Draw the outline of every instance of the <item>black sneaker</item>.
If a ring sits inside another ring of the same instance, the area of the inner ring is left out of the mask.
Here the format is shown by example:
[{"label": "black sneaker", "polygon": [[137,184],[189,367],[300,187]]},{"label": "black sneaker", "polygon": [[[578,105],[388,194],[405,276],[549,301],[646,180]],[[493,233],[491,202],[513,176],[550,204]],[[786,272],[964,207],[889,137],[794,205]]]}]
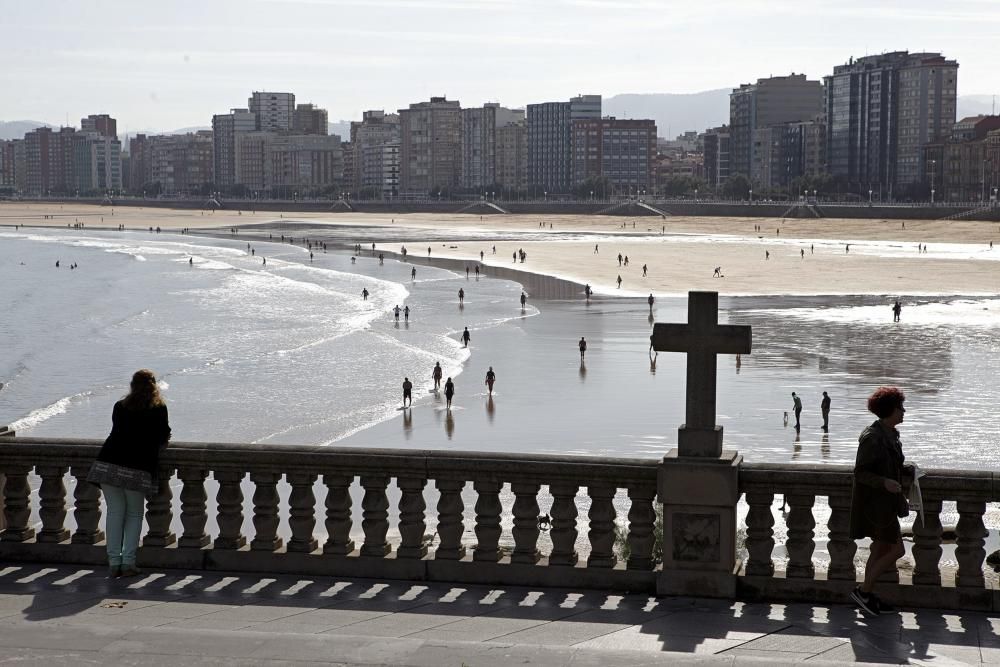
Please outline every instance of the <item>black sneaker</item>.
[{"label": "black sneaker", "polygon": [[879,614],[882,615],[894,614],[899,613],[897,609],[874,594],[872,594],[868,597],[875,602]]},{"label": "black sneaker", "polygon": [[863,615],[870,617],[874,617],[879,615],[878,602],[876,597],[871,594],[864,594],[861,590],[859,585],[851,592],[850,597],[852,601],[856,604]]}]

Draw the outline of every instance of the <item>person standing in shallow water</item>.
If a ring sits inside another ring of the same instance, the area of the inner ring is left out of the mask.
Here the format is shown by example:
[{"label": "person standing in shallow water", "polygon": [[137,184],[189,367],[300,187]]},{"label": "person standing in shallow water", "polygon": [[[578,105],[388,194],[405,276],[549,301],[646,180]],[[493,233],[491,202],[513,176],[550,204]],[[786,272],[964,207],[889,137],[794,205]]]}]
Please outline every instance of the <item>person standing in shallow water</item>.
[{"label": "person standing in shallow water", "polygon": [[893,322],[900,322],[900,316],[902,307],[900,301],[897,299],[892,307],[893,317]]},{"label": "person standing in shallow water", "polygon": [[466,326],[462,334],[462,338],[464,345],[464,347],[468,347],[468,345],[471,339],[471,334]]},{"label": "person standing in shallow water", "polygon": [[580,355],[581,362],[585,361],[584,360],[587,347],[587,343],[582,336],[578,344]]},{"label": "person standing in shallow water", "polygon": [[402,385],[403,393],[403,408],[407,407],[408,402],[411,407],[412,405],[412,382],[407,378],[409,377],[404,377],[404,381]]},{"label": "person standing in shallow water", "polygon": [[823,398],[821,402],[821,410],[823,421],[822,431],[828,431],[828,422],[831,405],[831,400],[826,391],[823,391]]},{"label": "person standing in shallow water", "polygon": [[897,387],[880,387],[867,399],[868,410],[878,418],[861,433],[854,470],[849,531],[851,539],[871,538],[870,554],[866,564],[863,583],[854,589],[849,596],[865,616],[895,613],[895,608],[880,599],[874,592],[875,582],[905,554],[900,531],[899,518],[907,504],[903,487],[905,458],[896,426],[903,422],[906,411],[904,407],[905,395]]},{"label": "person standing in shallow water", "polygon": [[446,407],[449,411],[452,405],[452,401],[455,391],[455,387],[451,377],[448,377],[444,387],[445,394],[446,400]]},{"label": "person standing in shallow water", "polygon": [[793,408],[795,416],[796,423],[795,424],[795,429],[798,430],[800,429],[800,417],[802,410],[802,403],[800,399],[795,392],[792,392],[793,404]]},{"label": "person standing in shallow water", "polygon": [[464,298],[465,294],[464,292],[464,288],[460,288],[458,292],[458,294],[460,305],[464,305]]},{"label": "person standing in shallow water", "polygon": [[436,362],[435,366],[432,372],[432,376],[434,383],[434,391],[438,391],[440,387],[442,378],[443,376],[443,372],[439,362]]},{"label": "person standing in shallow water", "polygon": [[87,481],[101,488],[107,505],[106,546],[110,577],[135,576],[141,573],[136,566],[136,554],[143,521],[145,499],[156,493],[158,486],[156,478],[161,453],[166,447],[171,435],[167,408],[159,392],[155,376],[151,370],[142,369],[133,374],[128,395],[115,403],[112,414],[112,429],[88,474]]},{"label": "person standing in shallow water", "polygon": [[485,383],[488,388],[489,396],[492,396],[493,387],[496,379],[496,375],[491,365],[486,374],[485,379]]}]

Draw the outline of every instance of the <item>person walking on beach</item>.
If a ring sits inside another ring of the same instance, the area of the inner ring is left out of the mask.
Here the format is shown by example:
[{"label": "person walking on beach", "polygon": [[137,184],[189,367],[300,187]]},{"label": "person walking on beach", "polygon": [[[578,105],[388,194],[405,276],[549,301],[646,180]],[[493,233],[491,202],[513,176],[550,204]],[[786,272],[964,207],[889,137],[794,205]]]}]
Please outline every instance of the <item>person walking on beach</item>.
[{"label": "person walking on beach", "polygon": [[364,301],[367,301],[369,294],[369,290],[368,292],[367,288],[363,288],[361,295],[362,295]]},{"label": "person walking on beach", "polygon": [[410,311],[410,309],[408,305],[407,304],[404,308],[404,321],[408,323]]},{"label": "person walking on beach", "polygon": [[485,379],[485,384],[487,385],[488,389],[489,396],[492,396],[493,387],[496,379],[496,376],[492,366],[490,366],[486,374]]},{"label": "person walking on beach", "polygon": [[588,282],[585,286],[585,296],[587,301],[589,302],[592,293],[592,289]]},{"label": "person walking on beach", "polygon": [[582,336],[578,344],[580,355],[581,362],[585,361],[584,360],[587,347],[587,343]]},{"label": "person walking on beach", "polygon": [[642,267],[643,277],[646,277],[647,275],[647,265],[645,264],[644,263]]},{"label": "person walking on beach", "polygon": [[619,252],[618,257],[619,266],[622,266],[623,257],[621,253],[620,254]]},{"label": "person walking on beach", "polygon": [[476,265],[475,268],[475,274],[478,280],[480,276],[480,269],[479,265]]},{"label": "person walking on beach", "polygon": [[713,273],[713,278],[716,277],[722,277],[721,270],[721,266],[716,266]]},{"label": "person walking on beach", "polygon": [[768,260],[769,260],[770,253],[767,249],[765,252],[765,259]]},{"label": "person walking on beach", "polygon": [[465,294],[464,292],[464,288],[460,288],[458,292],[459,302],[460,300],[460,305],[464,305],[464,298]]},{"label": "person walking on beach", "polygon": [[821,410],[823,421],[822,429],[824,432],[828,431],[828,421],[831,404],[831,400],[826,391],[822,391],[823,397],[821,401]]},{"label": "person walking on beach", "polygon": [[624,265],[626,268],[629,264],[629,259],[627,255],[624,258]]},{"label": "person walking on beach", "polygon": [[793,409],[796,421],[795,425],[795,429],[798,430],[800,429],[800,417],[802,410],[802,403],[800,399],[795,392],[792,392],[793,404]]},{"label": "person walking on beach", "polygon": [[652,293],[651,292],[647,300],[649,306],[650,314],[652,314],[654,302],[655,301],[654,297]]},{"label": "person walking on beach", "polygon": [[804,249],[800,249],[800,259],[804,259]]},{"label": "person walking on beach", "polygon": [[466,264],[465,268],[467,279],[468,280],[469,278],[470,270],[468,266]]},{"label": "person walking on beach", "polygon": [[462,339],[465,347],[467,348],[470,341],[471,337],[468,327],[465,327],[462,335]]},{"label": "person walking on beach", "polygon": [[900,322],[900,316],[902,307],[900,301],[897,299],[892,307],[893,317],[893,322]]},{"label": "person walking on beach", "polygon": [[409,377],[404,377],[404,381],[402,385],[403,393],[403,408],[407,407],[407,401],[411,407],[412,405],[412,382],[407,378]]},{"label": "person walking on beach", "polygon": [[512,253],[513,258],[513,262],[516,263],[517,261],[517,253],[516,251]]},{"label": "person walking on beach", "polygon": [[484,251],[482,251],[480,252],[481,262],[484,261]]},{"label": "person walking on beach", "polygon": [[115,404],[112,413],[112,429],[88,474],[87,481],[101,488],[107,505],[106,526],[106,549],[110,577],[130,577],[141,573],[136,567],[136,554],[143,521],[145,499],[156,493],[159,487],[155,478],[158,471],[160,454],[166,448],[171,436],[167,407],[159,392],[153,371],[142,369],[132,375],[129,393]]},{"label": "person walking on beach", "polygon": [[393,313],[394,311],[394,318],[397,323],[398,323],[401,309],[400,308],[397,304],[394,308]]},{"label": "person walking on beach", "polygon": [[441,380],[443,376],[443,372],[439,362],[436,362],[434,369],[432,371],[432,376],[434,383],[434,390],[435,392],[439,390],[441,384]]},{"label": "person walking on beach", "polygon": [[622,278],[619,273],[619,275],[617,277],[617,288],[621,289],[620,288],[622,282]]},{"label": "person walking on beach", "polygon": [[520,297],[520,299],[521,309],[524,310],[526,306],[526,302],[527,298],[526,294],[523,290]]},{"label": "person walking on beach", "polygon": [[427,252],[428,257],[432,256],[431,255],[431,247],[429,246],[428,245]]},{"label": "person walking on beach", "polygon": [[849,529],[850,539],[871,538],[870,552],[865,568],[863,583],[855,588],[849,596],[865,616],[896,613],[895,609],[876,595],[874,591],[875,582],[905,554],[900,531],[899,516],[905,516],[908,509],[903,487],[905,458],[896,426],[903,422],[905,413],[903,392],[895,387],[879,387],[867,400],[868,410],[878,418],[861,433],[854,469]]},{"label": "person walking on beach", "polygon": [[449,411],[452,405],[452,401],[455,391],[455,387],[451,377],[448,377],[446,382],[444,386],[444,390],[446,399],[446,407]]},{"label": "person walking on beach", "polygon": [[417,268],[413,267],[411,269],[411,280],[415,280],[416,276],[416,269]]},{"label": "person walking on beach", "polygon": [[595,254],[599,254],[599,249],[598,244],[595,244],[594,253]]}]

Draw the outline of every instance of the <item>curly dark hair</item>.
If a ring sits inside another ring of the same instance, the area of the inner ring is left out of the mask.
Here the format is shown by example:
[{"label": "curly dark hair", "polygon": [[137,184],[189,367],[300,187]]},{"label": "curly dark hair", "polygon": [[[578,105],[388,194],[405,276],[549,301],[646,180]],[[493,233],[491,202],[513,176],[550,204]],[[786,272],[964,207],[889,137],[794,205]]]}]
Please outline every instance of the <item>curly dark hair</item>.
[{"label": "curly dark hair", "polygon": [[128,410],[136,410],[162,406],[164,403],[158,389],[157,381],[153,372],[147,369],[140,369],[134,373],[130,385],[130,393],[121,400]]},{"label": "curly dark hair", "polygon": [[905,397],[904,393],[897,387],[882,386],[875,390],[868,399],[867,404],[868,410],[880,418],[885,418],[891,415],[897,407],[902,407]]}]

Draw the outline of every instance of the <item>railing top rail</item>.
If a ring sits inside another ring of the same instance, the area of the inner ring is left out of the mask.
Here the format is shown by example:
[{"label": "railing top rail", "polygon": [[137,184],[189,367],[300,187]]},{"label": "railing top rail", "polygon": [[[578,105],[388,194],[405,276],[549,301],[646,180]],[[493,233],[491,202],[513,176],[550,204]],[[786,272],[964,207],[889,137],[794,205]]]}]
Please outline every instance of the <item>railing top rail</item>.
[{"label": "railing top rail", "polygon": [[[740,474],[740,490],[767,488],[779,492],[785,489],[803,490],[811,489],[818,495],[849,490],[853,482],[853,466],[843,465],[780,463],[743,463]],[[1000,500],[1000,471],[985,470],[932,468],[921,468],[924,474],[920,481],[921,491],[925,497],[940,499],[992,501]]]},{"label": "railing top rail", "polygon": [[[386,474],[392,476],[421,476],[434,479],[460,477],[467,480],[486,478],[507,479],[536,479],[544,483],[563,480],[586,484],[593,481],[609,483],[656,482],[659,459],[650,459],[487,452],[340,447],[335,446],[192,442],[172,442],[163,454],[162,463],[167,466],[225,470],[282,472],[310,472],[320,474]],[[0,464],[30,466],[41,464],[71,465],[87,463],[93,459],[102,444],[102,440],[13,437],[0,440]]]}]

